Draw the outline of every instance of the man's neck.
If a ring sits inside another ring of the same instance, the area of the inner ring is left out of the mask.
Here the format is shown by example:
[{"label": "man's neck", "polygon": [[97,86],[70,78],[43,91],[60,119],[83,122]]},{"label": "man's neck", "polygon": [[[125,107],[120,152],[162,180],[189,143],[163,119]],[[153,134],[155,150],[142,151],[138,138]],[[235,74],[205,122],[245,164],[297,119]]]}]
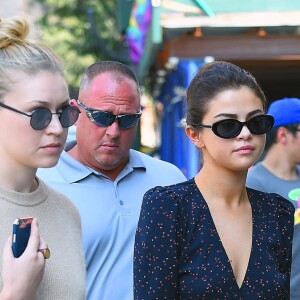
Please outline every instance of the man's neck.
[{"label": "man's neck", "polygon": [[267,153],[267,154],[262,162],[263,166],[276,176],[285,180],[294,180],[298,178],[299,176],[297,169],[297,164],[292,163],[289,161],[287,156],[273,153]]}]

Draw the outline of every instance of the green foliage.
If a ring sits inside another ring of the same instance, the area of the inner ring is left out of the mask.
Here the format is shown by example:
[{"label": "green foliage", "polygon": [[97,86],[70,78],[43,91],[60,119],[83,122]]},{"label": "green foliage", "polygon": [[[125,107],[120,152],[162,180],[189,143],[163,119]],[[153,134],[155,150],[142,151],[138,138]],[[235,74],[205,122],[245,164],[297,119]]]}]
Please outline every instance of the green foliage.
[{"label": "green foliage", "polygon": [[[78,87],[81,74],[88,65],[97,61],[105,59],[114,59],[118,57],[122,58],[128,52],[120,41],[120,36],[117,25],[117,0],[31,0],[33,4],[39,4],[41,7],[42,14],[38,22],[42,31],[44,40],[54,49],[64,62],[66,74],[70,88],[71,96],[75,96],[74,91]],[[95,28],[92,28],[90,18],[92,12]],[[111,57],[114,53],[115,57]]]}]

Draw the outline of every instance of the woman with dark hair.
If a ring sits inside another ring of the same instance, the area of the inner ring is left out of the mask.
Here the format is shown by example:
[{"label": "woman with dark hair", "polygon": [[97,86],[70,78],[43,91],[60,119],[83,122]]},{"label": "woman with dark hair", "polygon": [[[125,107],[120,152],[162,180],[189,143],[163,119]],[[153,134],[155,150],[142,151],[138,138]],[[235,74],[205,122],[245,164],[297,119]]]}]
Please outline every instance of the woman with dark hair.
[{"label": "woman with dark hair", "polygon": [[201,152],[202,160],[202,168],[195,177],[185,182],[169,186],[154,188],[145,193],[136,234],[134,260],[134,287],[135,299],[260,299],[289,299],[292,237],[294,207],[289,201],[276,194],[269,194],[246,188],[245,183],[248,169],[259,157],[264,149],[266,134],[273,126],[274,118],[270,115],[265,114],[265,96],[253,76],[237,66],[227,62],[217,61],[202,66],[191,81],[187,91],[187,119],[186,134]]}]

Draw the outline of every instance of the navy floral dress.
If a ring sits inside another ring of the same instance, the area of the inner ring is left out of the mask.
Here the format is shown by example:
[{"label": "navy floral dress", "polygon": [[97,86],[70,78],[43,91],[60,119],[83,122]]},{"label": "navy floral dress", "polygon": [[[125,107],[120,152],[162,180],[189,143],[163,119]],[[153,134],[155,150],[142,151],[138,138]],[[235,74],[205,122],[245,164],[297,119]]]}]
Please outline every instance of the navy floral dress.
[{"label": "navy floral dress", "polygon": [[253,228],[252,247],[247,270],[241,288],[237,283],[230,263],[215,226],[207,204],[196,185],[194,178],[185,182],[167,187],[156,187],[145,193],[136,234],[134,256],[134,299],[138,300],[167,299],[222,299],[289,299],[292,239],[293,234],[294,208],[292,203],[276,194],[269,194],[246,188],[252,209]]}]

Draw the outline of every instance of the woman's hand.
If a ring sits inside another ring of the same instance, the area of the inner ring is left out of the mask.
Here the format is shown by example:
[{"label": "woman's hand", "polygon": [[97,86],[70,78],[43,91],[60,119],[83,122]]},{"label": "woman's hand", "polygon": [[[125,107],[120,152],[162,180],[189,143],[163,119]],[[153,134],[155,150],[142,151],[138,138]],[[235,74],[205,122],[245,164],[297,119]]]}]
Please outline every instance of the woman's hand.
[{"label": "woman's hand", "polygon": [[12,237],[8,238],[4,246],[3,252],[2,275],[3,288],[0,294],[0,300],[32,300],[44,274],[45,264],[45,259],[42,253],[38,251],[38,249],[47,248],[46,244],[40,237],[37,219],[32,219],[31,232],[27,247],[22,255],[18,258],[14,258],[12,251]]}]

